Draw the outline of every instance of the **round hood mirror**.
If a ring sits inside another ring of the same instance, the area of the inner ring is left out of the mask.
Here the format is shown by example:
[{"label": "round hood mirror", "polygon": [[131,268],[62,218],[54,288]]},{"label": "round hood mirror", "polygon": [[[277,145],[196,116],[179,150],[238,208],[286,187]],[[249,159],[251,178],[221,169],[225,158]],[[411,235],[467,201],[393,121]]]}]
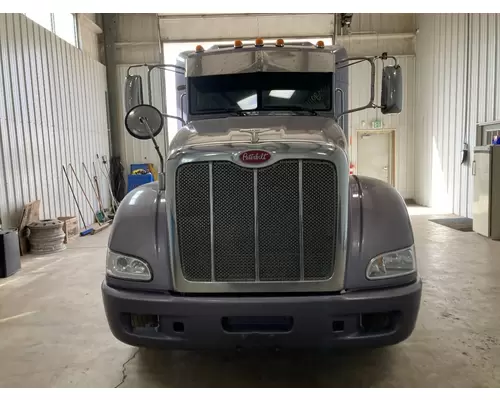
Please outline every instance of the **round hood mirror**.
[{"label": "round hood mirror", "polygon": [[125,126],[128,132],[134,137],[141,140],[146,140],[156,136],[160,133],[163,128],[164,122],[163,116],[159,110],[151,105],[142,104],[134,107],[127,113],[125,120]]}]

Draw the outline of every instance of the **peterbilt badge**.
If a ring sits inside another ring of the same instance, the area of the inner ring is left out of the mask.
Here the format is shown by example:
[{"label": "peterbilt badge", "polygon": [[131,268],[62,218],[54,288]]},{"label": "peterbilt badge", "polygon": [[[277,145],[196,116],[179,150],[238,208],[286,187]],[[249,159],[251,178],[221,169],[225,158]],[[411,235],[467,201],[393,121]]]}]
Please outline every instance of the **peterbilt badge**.
[{"label": "peterbilt badge", "polygon": [[269,160],[271,156],[271,153],[261,150],[247,150],[249,151],[242,152],[239,157],[241,162],[246,163],[252,164],[256,164],[265,162]]}]

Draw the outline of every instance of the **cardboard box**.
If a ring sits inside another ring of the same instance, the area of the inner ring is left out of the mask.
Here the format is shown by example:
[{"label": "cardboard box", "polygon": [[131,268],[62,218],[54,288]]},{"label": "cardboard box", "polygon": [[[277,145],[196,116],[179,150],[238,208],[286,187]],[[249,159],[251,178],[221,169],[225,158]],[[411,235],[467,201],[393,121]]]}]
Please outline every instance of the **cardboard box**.
[{"label": "cardboard box", "polygon": [[67,242],[79,236],[79,230],[78,221],[76,216],[69,216],[67,217],[58,217],[58,220],[62,221],[64,223],[63,226],[63,230],[65,234],[64,244],[65,243],[69,243]]}]

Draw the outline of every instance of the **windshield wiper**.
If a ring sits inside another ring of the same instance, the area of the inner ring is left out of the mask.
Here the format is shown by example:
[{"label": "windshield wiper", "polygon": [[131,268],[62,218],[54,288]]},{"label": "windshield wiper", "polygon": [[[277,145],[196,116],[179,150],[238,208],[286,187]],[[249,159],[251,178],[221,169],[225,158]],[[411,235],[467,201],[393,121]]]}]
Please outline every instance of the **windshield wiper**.
[{"label": "windshield wiper", "polygon": [[315,116],[318,115],[316,111],[312,109],[304,107],[290,105],[292,106],[264,106],[266,107],[262,109],[265,110],[272,110],[293,111],[298,111],[309,112],[310,114]]}]

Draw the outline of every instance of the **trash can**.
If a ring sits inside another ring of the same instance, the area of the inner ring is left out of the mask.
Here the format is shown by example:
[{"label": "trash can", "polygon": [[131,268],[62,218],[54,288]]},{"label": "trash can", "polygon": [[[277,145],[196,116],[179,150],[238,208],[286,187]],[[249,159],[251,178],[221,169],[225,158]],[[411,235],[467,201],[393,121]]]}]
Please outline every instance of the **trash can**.
[{"label": "trash can", "polygon": [[0,278],[5,278],[10,276],[14,274],[19,270],[21,265],[19,245],[19,241],[17,232],[12,230],[0,230]]}]

